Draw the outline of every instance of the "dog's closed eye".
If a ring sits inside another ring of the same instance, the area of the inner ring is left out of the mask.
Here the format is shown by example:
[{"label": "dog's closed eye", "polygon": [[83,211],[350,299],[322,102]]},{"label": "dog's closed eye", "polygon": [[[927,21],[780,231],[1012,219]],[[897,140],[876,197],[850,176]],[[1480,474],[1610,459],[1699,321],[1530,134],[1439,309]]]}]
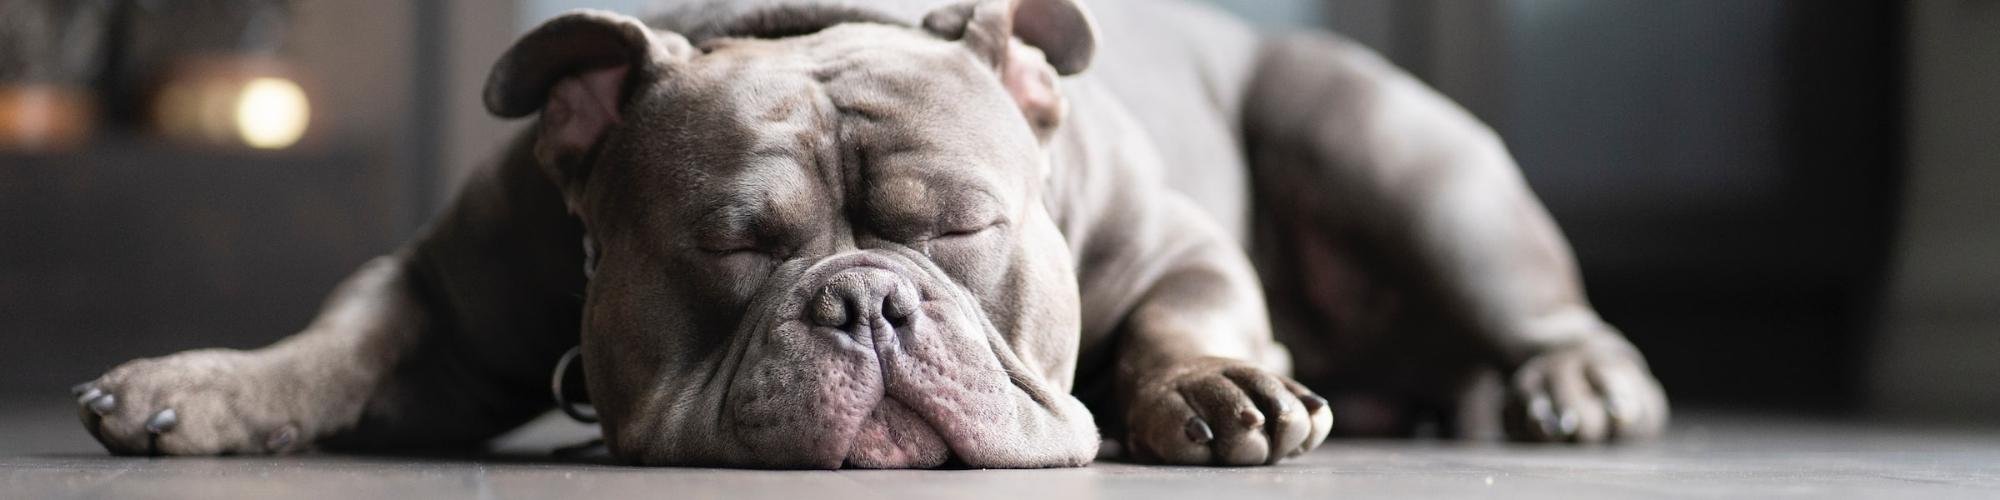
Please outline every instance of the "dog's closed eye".
[{"label": "dog's closed eye", "polygon": [[993,222],[965,227],[958,229],[952,229],[940,231],[933,239],[943,239],[960,238],[976,236],[989,230],[994,229],[1004,224],[1004,221],[995,221]]}]

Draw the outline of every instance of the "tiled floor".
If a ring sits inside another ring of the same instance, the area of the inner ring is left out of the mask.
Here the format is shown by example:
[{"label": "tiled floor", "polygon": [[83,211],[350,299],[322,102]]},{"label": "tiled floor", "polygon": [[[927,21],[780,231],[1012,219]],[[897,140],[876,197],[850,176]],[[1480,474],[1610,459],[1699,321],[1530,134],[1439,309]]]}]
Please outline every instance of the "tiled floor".
[{"label": "tiled floor", "polygon": [[589,430],[549,418],[501,442],[495,454],[476,458],[424,458],[315,455],[279,458],[127,458],[106,456],[89,441],[66,408],[42,404],[6,405],[0,400],[0,498],[341,498],[786,498],[1003,498],[1007,499],[1130,498],[1151,499],[1428,497],[1563,498],[2000,498],[2000,432],[1716,415],[1682,416],[1668,439],[1645,445],[1589,448],[1422,441],[1338,441],[1307,457],[1272,467],[1234,469],[1154,467],[1102,462],[1082,469],[943,471],[759,471],[639,468],[558,461],[546,451],[577,440]]}]

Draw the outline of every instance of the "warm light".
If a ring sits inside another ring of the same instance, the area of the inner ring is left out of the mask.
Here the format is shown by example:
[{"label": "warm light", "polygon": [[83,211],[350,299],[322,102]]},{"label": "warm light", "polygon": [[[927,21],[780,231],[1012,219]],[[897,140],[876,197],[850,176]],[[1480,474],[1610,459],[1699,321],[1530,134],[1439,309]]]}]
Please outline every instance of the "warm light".
[{"label": "warm light", "polygon": [[295,82],[281,78],[261,77],[250,80],[244,87],[236,102],[234,117],[238,135],[248,146],[264,149],[280,149],[294,144],[302,135],[309,120],[309,104],[303,91]]},{"label": "warm light", "polygon": [[47,85],[17,84],[0,84],[0,151],[15,150],[35,152],[66,148],[81,144],[88,135],[92,125],[91,99],[82,89]]}]

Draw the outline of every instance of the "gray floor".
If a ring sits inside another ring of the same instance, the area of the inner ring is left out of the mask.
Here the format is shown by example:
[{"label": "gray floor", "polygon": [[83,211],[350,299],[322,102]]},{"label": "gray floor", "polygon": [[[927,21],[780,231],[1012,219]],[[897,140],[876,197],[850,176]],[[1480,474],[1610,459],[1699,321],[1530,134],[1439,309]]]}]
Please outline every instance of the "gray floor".
[{"label": "gray floor", "polygon": [[1239,469],[1175,468],[1103,463],[1080,469],[1017,471],[750,471],[699,469],[648,469],[553,460],[546,451],[587,434],[585,429],[549,418],[501,441],[494,455],[477,458],[422,458],[315,455],[279,458],[127,458],[106,456],[88,439],[65,407],[37,404],[0,406],[0,498],[441,498],[656,497],[681,498],[995,498],[1049,500],[1076,498],[1178,499],[1311,497],[1674,498],[2000,498],[2000,433],[1947,428],[1847,423],[1709,414],[1680,416],[1670,438],[1646,445],[1592,448],[1422,441],[1335,441],[1310,456],[1273,467]]}]

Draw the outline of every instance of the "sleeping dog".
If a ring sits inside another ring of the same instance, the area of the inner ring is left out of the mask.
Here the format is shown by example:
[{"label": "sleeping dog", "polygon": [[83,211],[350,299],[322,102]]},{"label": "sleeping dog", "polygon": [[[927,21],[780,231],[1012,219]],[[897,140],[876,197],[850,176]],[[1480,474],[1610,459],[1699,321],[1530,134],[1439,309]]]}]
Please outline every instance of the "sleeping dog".
[{"label": "sleeping dog", "polygon": [[1525,441],[1595,442],[1649,437],[1662,429],[1669,407],[1639,353],[1587,304],[1569,247],[1493,132],[1439,95],[1356,44],[1322,32],[1266,37],[1201,6],[1148,0],[1060,0],[886,1],[860,6],[772,0],[683,5],[649,21],[601,11],[568,12],[526,33],[493,67],[482,98],[496,116],[537,118],[496,160],[478,170],[418,238],[348,277],[304,331],[257,351],[199,350],[130,362],[76,388],[83,425],[112,453],[178,455],[473,446],[550,410],[550,374],[571,351],[582,374],[562,399],[592,403],[610,454],[632,464],[794,468],[1079,466],[1111,448],[1134,460],[1166,464],[1265,465],[1315,449],[1330,434],[1405,433],[1427,421],[1451,435],[1501,434]]}]

